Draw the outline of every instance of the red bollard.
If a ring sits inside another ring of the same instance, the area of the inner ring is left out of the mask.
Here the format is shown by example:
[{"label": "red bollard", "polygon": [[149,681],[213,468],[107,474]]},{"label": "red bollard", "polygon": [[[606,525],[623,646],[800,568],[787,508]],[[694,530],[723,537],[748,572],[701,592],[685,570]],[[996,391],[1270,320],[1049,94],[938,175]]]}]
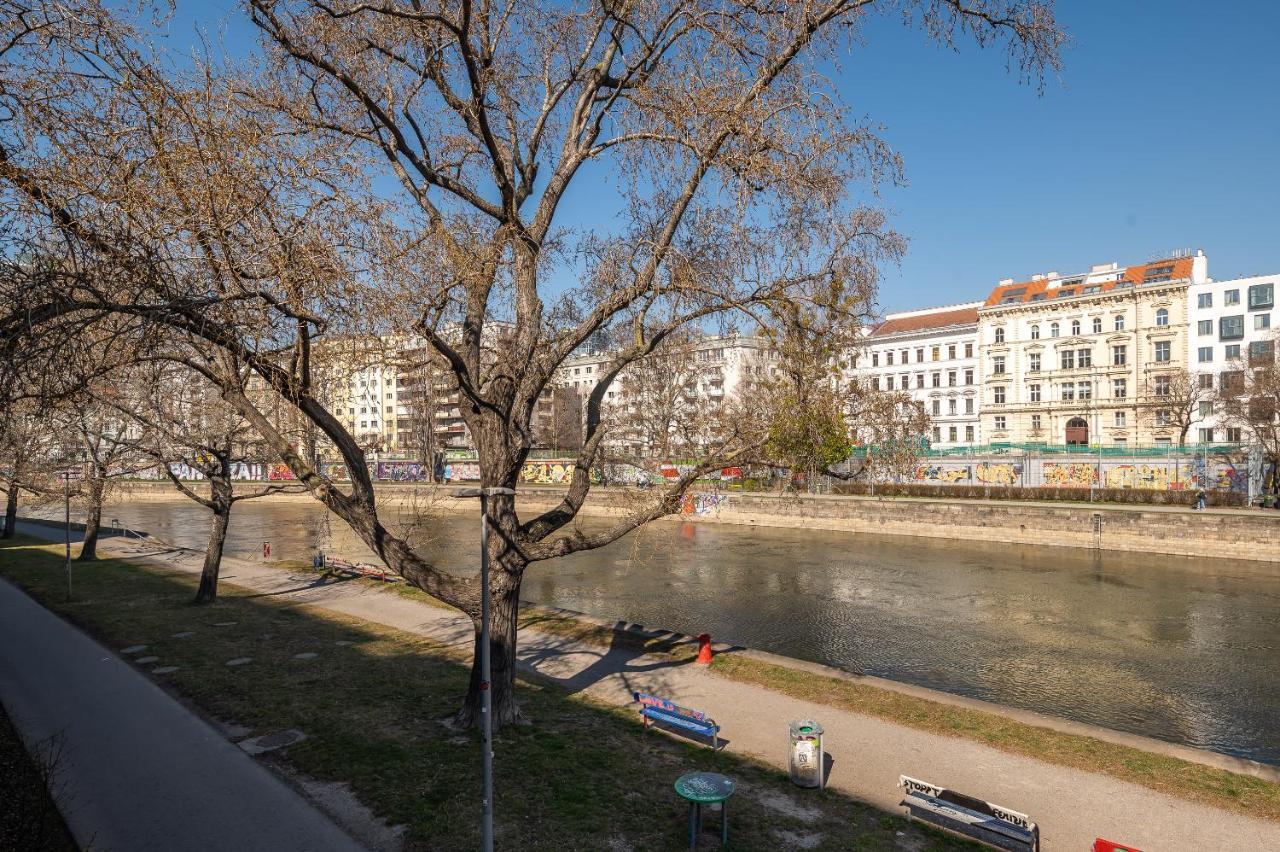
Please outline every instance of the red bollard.
[{"label": "red bollard", "polygon": [[270,558],[271,552],[271,543],[268,541],[264,541],[263,544],[262,550],[263,560]]},{"label": "red bollard", "polygon": [[710,664],[712,660],[711,638],[709,634],[703,633],[697,637],[699,644],[699,649],[696,662],[700,664]]}]

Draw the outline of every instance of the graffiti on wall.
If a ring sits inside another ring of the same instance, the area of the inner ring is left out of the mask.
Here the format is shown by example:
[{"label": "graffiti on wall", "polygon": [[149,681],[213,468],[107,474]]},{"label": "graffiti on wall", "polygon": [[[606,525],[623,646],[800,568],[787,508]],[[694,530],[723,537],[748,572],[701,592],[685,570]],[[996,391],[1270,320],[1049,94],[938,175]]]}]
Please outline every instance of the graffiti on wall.
[{"label": "graffiti on wall", "polygon": [[705,516],[714,513],[728,504],[729,500],[728,495],[711,493],[685,493],[680,514]]},{"label": "graffiti on wall", "polygon": [[988,485],[1012,486],[1020,483],[1022,474],[1022,465],[1013,463],[981,463],[976,466],[976,477],[978,482]]},{"label": "graffiti on wall", "polygon": [[526,461],[522,467],[520,479],[524,482],[543,484],[556,484],[568,481],[571,477],[574,463],[562,461]]},{"label": "graffiti on wall", "polygon": [[1105,472],[1105,480],[1107,488],[1158,490],[1182,489],[1186,484],[1178,480],[1176,471],[1166,464],[1121,464],[1108,467]]},{"label": "graffiti on wall", "polygon": [[1060,487],[1089,487],[1097,482],[1097,472],[1096,465],[1089,463],[1067,463],[1053,462],[1044,464],[1043,473],[1045,485]]},{"label": "graffiti on wall", "polygon": [[268,481],[292,481],[296,479],[294,473],[288,466],[281,463],[270,464],[268,471]]},{"label": "graffiti on wall", "polygon": [[430,466],[414,461],[378,461],[374,467],[373,476],[380,481],[405,482],[415,482],[430,481],[431,476]]},{"label": "graffiti on wall", "polygon": [[451,482],[462,481],[477,481],[481,478],[478,462],[474,461],[456,460],[446,462],[444,470],[444,479]]},{"label": "graffiti on wall", "polygon": [[947,467],[936,464],[918,465],[914,470],[913,476],[916,481],[926,482],[934,484],[956,484],[971,477],[970,467]]}]

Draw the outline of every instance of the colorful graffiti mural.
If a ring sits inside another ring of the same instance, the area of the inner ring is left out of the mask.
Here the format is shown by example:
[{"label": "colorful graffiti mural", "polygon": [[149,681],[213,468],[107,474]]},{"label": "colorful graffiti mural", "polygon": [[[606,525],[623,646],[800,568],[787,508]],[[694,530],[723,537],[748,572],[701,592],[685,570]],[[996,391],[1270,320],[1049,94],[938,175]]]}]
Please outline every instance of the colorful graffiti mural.
[{"label": "colorful graffiti mural", "polygon": [[927,482],[935,484],[956,484],[971,478],[971,469],[967,467],[948,467],[936,464],[918,465],[913,472],[913,478],[917,481]]},{"label": "colorful graffiti mural", "polygon": [[573,463],[564,461],[526,461],[521,469],[520,481],[539,484],[557,484],[568,481],[572,477]]},{"label": "colorful graffiti mural", "polygon": [[728,495],[711,493],[685,493],[680,514],[705,516],[716,512],[728,504],[729,500]]},{"label": "colorful graffiti mural", "polygon": [[292,470],[286,465],[279,463],[269,465],[268,472],[268,481],[294,481],[296,478]]},{"label": "colorful graffiti mural", "polygon": [[478,462],[474,461],[456,460],[454,461],[446,461],[444,469],[444,479],[449,482],[466,481],[477,481],[481,478]]},{"label": "colorful graffiti mural", "polygon": [[1020,484],[1022,475],[1022,465],[1013,463],[981,463],[976,466],[975,473],[978,482],[987,485],[1010,486]]},{"label": "colorful graffiti mural", "polygon": [[1107,488],[1158,490],[1178,490],[1186,487],[1187,483],[1179,480],[1175,466],[1163,464],[1121,464],[1107,467],[1105,471],[1105,482]]},{"label": "colorful graffiti mural", "polygon": [[1097,483],[1097,468],[1095,464],[1087,463],[1065,463],[1054,462],[1043,464],[1043,477],[1046,485],[1060,487],[1089,487]]},{"label": "colorful graffiti mural", "polygon": [[374,478],[380,481],[403,482],[420,482],[431,481],[431,471],[429,465],[413,461],[379,461],[374,465],[373,472]]}]

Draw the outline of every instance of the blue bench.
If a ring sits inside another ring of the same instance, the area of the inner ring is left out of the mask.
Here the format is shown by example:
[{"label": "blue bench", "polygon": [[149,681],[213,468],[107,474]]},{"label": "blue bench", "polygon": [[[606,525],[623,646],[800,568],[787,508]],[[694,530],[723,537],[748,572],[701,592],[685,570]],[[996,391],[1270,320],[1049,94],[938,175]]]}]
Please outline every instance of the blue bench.
[{"label": "blue bench", "polygon": [[926,782],[903,775],[898,784],[906,790],[902,804],[912,818],[1009,852],[1039,852],[1039,827],[1027,815]]},{"label": "blue bench", "polygon": [[659,721],[679,729],[710,738],[713,750],[718,750],[718,734],[720,727],[704,713],[680,706],[666,699],[635,691],[632,698],[641,705],[640,711],[645,729],[654,721]]}]

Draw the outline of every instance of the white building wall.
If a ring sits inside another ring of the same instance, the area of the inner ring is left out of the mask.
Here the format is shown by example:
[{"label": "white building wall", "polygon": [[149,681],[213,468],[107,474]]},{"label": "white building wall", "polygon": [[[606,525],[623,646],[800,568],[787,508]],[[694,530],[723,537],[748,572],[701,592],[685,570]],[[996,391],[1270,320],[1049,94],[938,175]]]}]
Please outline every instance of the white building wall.
[{"label": "white building wall", "polygon": [[[1223,371],[1247,368],[1250,345],[1275,341],[1280,319],[1276,304],[1280,289],[1280,273],[1220,281],[1206,281],[1192,285],[1187,292],[1189,328],[1187,370],[1194,375],[1211,374],[1214,389],[1220,388],[1220,378]],[[1208,412],[1193,427],[1188,439],[1198,443],[1216,443],[1248,439],[1247,435],[1229,434],[1214,412]]]}]

